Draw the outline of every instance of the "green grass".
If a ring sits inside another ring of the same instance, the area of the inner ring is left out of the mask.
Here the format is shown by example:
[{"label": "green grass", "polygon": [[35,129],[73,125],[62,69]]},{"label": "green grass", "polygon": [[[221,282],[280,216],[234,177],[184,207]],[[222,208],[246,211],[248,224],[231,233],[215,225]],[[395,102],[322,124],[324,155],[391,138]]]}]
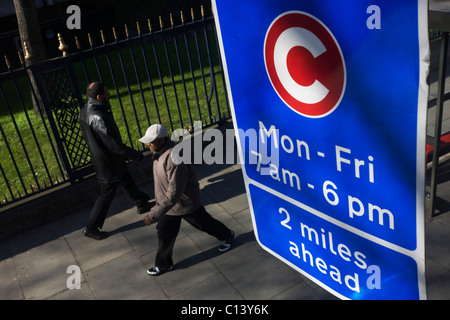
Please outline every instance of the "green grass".
[{"label": "green grass", "polygon": [[[173,41],[167,41],[174,86],[169,71],[169,65],[161,41],[158,42],[157,50],[161,71],[161,79],[158,73],[152,45],[148,40],[145,44],[146,57],[149,62],[150,79],[153,83],[151,87],[140,45],[133,46],[133,54],[137,68],[138,78],[135,72],[129,47],[122,47],[120,52],[123,64],[123,70],[118,50],[111,48],[108,54],[98,55],[97,60],[104,81],[110,91],[110,101],[115,119],[121,132],[124,143],[141,151],[145,147],[138,141],[150,124],[161,122],[169,128],[177,129],[182,127],[188,129],[192,122],[202,120],[204,126],[210,123],[207,100],[212,92],[210,103],[210,111],[213,118],[228,116],[225,91],[218,59],[217,52],[213,51],[213,70],[216,87],[212,90],[210,65],[205,50],[206,45],[204,37],[199,37],[202,68],[199,63],[196,45],[193,39],[189,40],[189,49],[194,77],[191,73],[186,47],[183,39],[178,38],[178,42],[182,68],[180,72],[175,52],[175,45]],[[48,134],[46,128],[50,131],[50,126],[46,117],[35,116],[32,106],[31,94],[26,78],[22,75],[15,82],[11,80],[1,83],[0,102],[0,124],[2,132],[0,136],[0,163],[3,173],[0,172],[0,203],[6,203],[25,196],[65,180],[64,173],[61,169],[61,164],[54,151],[56,147],[52,133]],[[85,102],[85,89],[88,83],[85,73],[85,67],[91,81],[99,80],[95,59],[91,57],[82,61],[77,61],[73,65],[79,86]],[[211,47],[216,48],[215,42],[211,42]],[[111,68],[114,74],[114,83]]]},{"label": "green grass", "polygon": [[[35,117],[33,110],[29,110],[13,114],[13,117],[7,116],[1,116],[0,123],[3,132],[0,138],[0,162],[3,172],[8,179],[9,189],[2,175],[0,181],[0,187],[2,200],[12,200],[11,191],[16,198],[26,195],[26,192],[32,193],[40,188],[43,189],[63,178],[57,161],[52,150],[52,141],[51,136],[47,135],[44,124],[41,118]],[[48,171],[45,169],[44,162],[47,164]],[[25,156],[28,152],[29,157]]]}]

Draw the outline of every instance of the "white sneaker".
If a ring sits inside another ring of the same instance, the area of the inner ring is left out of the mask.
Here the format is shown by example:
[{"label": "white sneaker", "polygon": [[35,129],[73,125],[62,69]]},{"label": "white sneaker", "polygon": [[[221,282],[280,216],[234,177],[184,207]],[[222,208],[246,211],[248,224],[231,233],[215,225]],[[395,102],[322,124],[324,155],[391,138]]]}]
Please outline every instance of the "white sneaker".
[{"label": "white sneaker", "polygon": [[151,276],[157,276],[167,272],[173,270],[173,266],[171,266],[166,270],[162,270],[158,267],[155,266],[150,269],[147,270],[147,274]]}]

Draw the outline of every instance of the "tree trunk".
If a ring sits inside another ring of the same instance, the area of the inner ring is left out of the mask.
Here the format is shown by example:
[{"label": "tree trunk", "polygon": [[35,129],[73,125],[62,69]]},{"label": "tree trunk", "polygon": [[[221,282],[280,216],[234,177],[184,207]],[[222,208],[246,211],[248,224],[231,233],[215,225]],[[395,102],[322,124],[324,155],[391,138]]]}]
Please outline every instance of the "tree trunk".
[{"label": "tree trunk", "polygon": [[[26,42],[28,49],[29,58],[24,60],[27,66],[47,59],[46,50],[43,41],[36,7],[35,0],[13,0],[15,8],[18,25],[18,28],[22,46],[23,47]],[[34,96],[32,95],[34,114],[39,116],[42,103],[36,86],[35,79],[29,70],[29,74],[32,85],[38,101],[35,101]]]}]

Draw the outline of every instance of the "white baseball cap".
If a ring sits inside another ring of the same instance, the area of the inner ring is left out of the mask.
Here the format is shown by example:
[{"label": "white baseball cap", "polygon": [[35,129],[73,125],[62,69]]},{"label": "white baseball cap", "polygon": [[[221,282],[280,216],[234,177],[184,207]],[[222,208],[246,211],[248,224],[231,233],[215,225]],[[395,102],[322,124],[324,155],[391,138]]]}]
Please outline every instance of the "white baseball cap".
[{"label": "white baseball cap", "polygon": [[154,124],[148,128],[144,136],[143,137],[139,139],[139,141],[145,144],[153,142],[155,139],[165,137],[167,136],[167,131],[166,127],[160,124]]}]

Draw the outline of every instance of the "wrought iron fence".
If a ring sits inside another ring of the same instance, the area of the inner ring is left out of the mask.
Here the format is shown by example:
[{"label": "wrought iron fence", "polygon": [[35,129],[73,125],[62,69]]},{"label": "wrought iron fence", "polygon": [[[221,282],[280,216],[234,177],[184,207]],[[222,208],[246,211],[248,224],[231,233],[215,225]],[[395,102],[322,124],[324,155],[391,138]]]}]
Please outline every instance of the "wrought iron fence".
[{"label": "wrought iron fence", "polygon": [[[120,29],[99,30],[98,34],[87,34],[85,39],[75,39],[76,47],[68,47],[60,35],[58,45],[64,56],[26,67],[20,53],[21,66],[13,70],[7,56],[5,59],[8,71],[0,75],[0,206],[4,206],[67,182],[72,182],[92,171],[90,156],[80,132],[77,116],[82,103],[86,100],[85,89],[90,82],[99,80],[108,86],[113,113],[125,143],[134,148],[142,151],[146,148],[137,140],[144,134],[147,127],[154,123],[163,123],[171,131],[179,128],[192,129],[195,121],[200,121],[206,127],[231,117],[230,113],[213,17],[205,17],[202,10],[201,18],[197,19],[193,12],[187,17],[183,13],[175,19],[170,15],[170,25],[165,27],[160,19],[157,29],[148,20],[145,25],[137,22],[133,29],[126,26]],[[32,81],[36,81],[37,85],[32,85]]]}]

